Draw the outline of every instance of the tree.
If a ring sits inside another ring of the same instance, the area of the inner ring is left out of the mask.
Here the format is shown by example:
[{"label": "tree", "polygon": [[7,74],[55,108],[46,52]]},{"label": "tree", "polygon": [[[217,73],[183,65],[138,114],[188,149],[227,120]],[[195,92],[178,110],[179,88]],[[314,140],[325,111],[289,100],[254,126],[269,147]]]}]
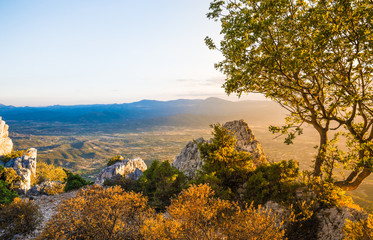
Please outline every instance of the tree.
[{"label": "tree", "polygon": [[319,133],[320,141],[314,167],[314,175],[318,177],[322,176],[322,170],[326,157],[329,131],[345,127],[358,153],[348,167],[353,171],[346,180],[335,184],[347,190],[355,189],[372,171],[373,161],[373,76],[373,2],[368,0],[312,0],[308,1],[280,0],[215,0],[211,2],[208,17],[221,22],[223,38],[218,48],[210,37],[205,40],[210,49],[218,49],[224,55],[224,60],[216,64],[216,68],[226,75],[225,89],[228,94],[237,93],[240,97],[242,93],[253,92],[260,93],[277,102],[291,113],[287,118],[287,125],[281,128],[271,128],[276,132],[288,133],[288,144],[294,138],[296,133],[300,134],[302,123],[311,124]]},{"label": "tree", "polygon": [[248,173],[254,169],[254,165],[250,153],[243,151],[237,151],[237,140],[233,133],[226,129],[220,124],[212,125],[213,131],[213,137],[210,142],[200,143],[198,145],[203,162],[202,169],[197,176],[196,181],[198,183],[209,183],[219,197],[228,200],[236,199],[239,195],[236,191],[244,184],[248,177]]}]

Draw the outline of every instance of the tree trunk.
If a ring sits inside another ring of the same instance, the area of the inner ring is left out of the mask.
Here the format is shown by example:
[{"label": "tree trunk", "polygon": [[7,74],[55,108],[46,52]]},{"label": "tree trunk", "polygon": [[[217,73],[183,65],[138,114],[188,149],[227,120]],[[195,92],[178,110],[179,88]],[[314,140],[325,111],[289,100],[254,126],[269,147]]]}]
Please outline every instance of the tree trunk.
[{"label": "tree trunk", "polygon": [[341,188],[346,191],[350,191],[354,190],[361,184],[364,179],[368,177],[371,173],[371,170],[367,168],[364,168],[361,173],[357,175],[355,171],[351,174],[357,176],[353,182],[350,176],[347,180],[343,181],[335,182],[335,185]]},{"label": "tree trunk", "polygon": [[325,152],[327,141],[327,130],[323,129],[317,129],[320,135],[320,143],[318,153],[316,157],[314,171],[314,176],[318,177],[321,176],[321,170],[323,163],[325,159]]}]

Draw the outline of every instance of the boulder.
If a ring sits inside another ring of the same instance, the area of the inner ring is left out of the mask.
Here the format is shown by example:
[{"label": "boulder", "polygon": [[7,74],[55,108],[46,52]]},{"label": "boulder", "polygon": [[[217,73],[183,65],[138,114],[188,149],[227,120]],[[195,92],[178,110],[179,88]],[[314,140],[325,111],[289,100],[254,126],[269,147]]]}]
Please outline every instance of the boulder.
[{"label": "boulder", "polygon": [[345,225],[347,218],[353,222],[366,219],[368,215],[365,212],[356,210],[356,209],[344,206],[341,207],[336,207],[325,209],[323,209],[316,214],[316,216],[319,222],[319,228],[317,232],[317,239],[324,240],[322,239],[327,239],[340,240],[344,239],[344,234],[343,229]]},{"label": "boulder", "polygon": [[105,168],[101,171],[95,181],[95,184],[102,185],[106,179],[111,179],[116,176],[120,175],[129,178],[136,180],[138,180],[142,173],[144,171],[148,168],[147,167],[144,161],[140,158],[135,158],[133,159],[125,159],[112,165]]},{"label": "boulder", "polygon": [[[252,131],[244,120],[235,120],[224,124],[223,127],[227,129],[234,134],[237,140],[237,150],[243,151],[250,152],[255,165],[259,165],[268,162],[265,156],[261,145],[259,141],[257,141]],[[203,143],[207,141],[202,138],[198,138],[197,140],[189,142],[183,149],[180,154],[176,156],[172,165],[181,171],[190,178],[194,178],[196,174],[197,170],[200,170],[203,164],[203,162],[200,157],[197,142]]]},{"label": "boulder", "polygon": [[0,156],[3,156],[12,152],[13,147],[13,143],[11,139],[9,137],[9,131],[8,133],[9,126],[4,122],[0,116]]},{"label": "boulder", "polygon": [[64,184],[63,185],[61,181],[46,181],[32,187],[28,192],[27,195],[30,196],[49,195],[56,188],[62,188]]}]

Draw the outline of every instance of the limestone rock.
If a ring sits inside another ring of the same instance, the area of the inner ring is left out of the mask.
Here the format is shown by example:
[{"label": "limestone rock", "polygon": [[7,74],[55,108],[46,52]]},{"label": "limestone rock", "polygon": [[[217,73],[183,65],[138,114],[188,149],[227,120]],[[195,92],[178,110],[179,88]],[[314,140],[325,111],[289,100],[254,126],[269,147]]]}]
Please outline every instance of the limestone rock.
[{"label": "limestone rock", "polygon": [[36,178],[37,151],[35,148],[31,148],[26,151],[26,153],[21,157],[19,157],[15,159],[12,159],[5,164],[5,167],[12,168],[14,169],[21,178],[21,180],[18,184],[19,189],[21,193],[26,194],[27,192],[31,187],[31,180],[32,176]]},{"label": "limestone rock", "polygon": [[[225,123],[223,127],[227,129],[234,134],[237,140],[237,146],[238,150],[243,151],[250,152],[252,156],[255,165],[259,165],[267,162],[266,158],[263,151],[261,144],[256,140],[254,135],[252,131],[247,124],[247,123],[242,120],[238,120]],[[180,154],[176,156],[174,161],[172,165],[183,172],[190,178],[194,178],[197,171],[201,169],[203,162],[200,157],[197,143],[191,141],[184,147]],[[202,138],[198,138],[200,139],[194,140],[197,142],[207,142]]]},{"label": "limestone rock", "polygon": [[241,151],[243,151],[250,152],[253,160],[256,165],[259,165],[267,162],[264,152],[261,145],[259,141],[257,141],[253,132],[249,127],[247,123],[243,120],[235,120],[225,123],[223,126],[224,128],[229,130],[232,134],[233,133],[237,140],[237,149]]},{"label": "limestone rock", "polygon": [[184,174],[190,178],[194,178],[197,171],[201,169],[203,162],[201,158],[200,159],[200,154],[197,143],[202,143],[207,142],[202,138],[198,138],[198,139],[194,141],[190,141],[182,150],[179,155],[177,155],[172,165],[184,173]]},{"label": "limestone rock", "polygon": [[144,171],[148,168],[147,167],[144,161],[140,158],[136,158],[132,159],[127,159],[123,160],[105,168],[101,171],[99,175],[96,179],[95,184],[102,185],[106,179],[110,179],[114,177],[119,175],[136,180],[141,176],[143,171]]},{"label": "limestone rock", "polygon": [[320,227],[317,234],[317,238],[321,240],[325,239],[342,240],[344,237],[343,229],[345,225],[347,219],[352,221],[365,220],[367,217],[367,213],[359,211],[355,209],[344,206],[341,207],[335,207],[327,209],[323,209],[317,213],[316,217],[320,222]]},{"label": "limestone rock", "polygon": [[9,131],[8,133],[9,126],[4,122],[0,116],[0,156],[2,156],[11,153],[13,148],[13,143],[11,139],[9,137]]},{"label": "limestone rock", "polygon": [[63,185],[61,181],[46,181],[32,187],[28,192],[27,195],[31,196],[48,195],[49,195],[50,192],[59,185]]}]

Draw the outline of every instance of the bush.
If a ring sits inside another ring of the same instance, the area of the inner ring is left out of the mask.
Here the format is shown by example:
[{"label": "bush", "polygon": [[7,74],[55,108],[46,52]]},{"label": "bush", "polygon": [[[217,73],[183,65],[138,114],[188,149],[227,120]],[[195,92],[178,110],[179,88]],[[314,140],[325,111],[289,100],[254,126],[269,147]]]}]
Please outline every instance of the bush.
[{"label": "bush", "polygon": [[2,166],[0,166],[0,180],[2,180],[10,190],[13,190],[17,188],[15,184],[21,180],[21,178],[16,172],[13,168],[5,168]]},{"label": "bush", "polygon": [[119,186],[107,188],[103,188],[98,186],[92,186],[85,189],[81,189],[75,197],[64,201],[58,208],[57,212],[46,225],[40,239],[115,239],[119,240],[124,239],[142,239],[139,231],[144,219],[153,216],[154,210],[150,209],[147,203],[147,199],[140,194],[131,192],[129,193],[122,190]]},{"label": "bush", "polygon": [[295,182],[299,175],[299,167],[297,162],[291,160],[289,161],[283,161],[276,163],[272,163],[265,165],[258,166],[253,172],[249,173],[248,179],[246,183],[246,188],[245,199],[248,203],[253,201],[256,205],[265,203],[269,200],[282,203],[281,202],[289,204],[295,199],[295,191],[300,185]]},{"label": "bush", "polygon": [[360,240],[373,239],[373,215],[371,214],[370,214],[367,219],[363,221],[353,222],[347,219],[344,230],[345,236],[345,240]]},{"label": "bush", "polygon": [[5,181],[1,180],[0,181],[0,204],[5,204],[3,205],[10,204],[13,200],[14,198],[18,196],[19,195],[15,192],[9,189],[8,185]]},{"label": "bush", "polygon": [[250,206],[244,209],[226,200],[214,198],[214,192],[207,184],[197,186],[194,185],[183,191],[176,199],[172,200],[172,204],[167,209],[167,215],[160,214],[155,218],[150,218],[145,221],[141,231],[146,239],[248,239],[282,239],[284,233],[280,228],[282,224],[276,224],[276,216],[262,209],[256,209]]},{"label": "bush", "polygon": [[87,185],[91,184],[93,183],[84,179],[79,175],[78,174],[74,174],[71,172],[65,169],[64,168],[65,174],[66,172],[67,177],[65,180],[65,186],[64,190],[67,191],[65,192],[80,188]]},{"label": "bush", "polygon": [[1,157],[0,158],[0,159],[4,164],[13,159],[20,157],[21,157],[27,152],[24,150],[20,150],[16,151],[12,151],[12,152]]},{"label": "bush", "polygon": [[113,157],[108,160],[107,165],[108,166],[114,165],[114,164],[123,160],[124,160],[123,156],[117,155]]},{"label": "bush", "polygon": [[224,128],[220,124],[212,125],[213,129],[213,137],[210,142],[200,143],[198,145],[201,157],[204,163],[200,172],[197,177],[194,183],[209,183],[218,197],[229,200],[238,200],[239,195],[237,190],[242,186],[247,179],[247,175],[249,172],[254,170],[254,165],[251,159],[250,153],[243,151],[239,151],[236,149],[237,145],[237,141],[234,135],[228,130]]},{"label": "bush", "polygon": [[174,167],[170,165],[168,161],[161,162],[157,161],[153,161],[152,165],[145,171],[138,181],[137,185],[135,190],[140,191],[149,198],[149,204],[158,211],[164,211],[166,207],[170,205],[172,196],[174,197],[181,192],[186,185],[187,179],[185,175],[180,171]]},{"label": "bush", "polygon": [[39,162],[37,165],[36,178],[35,182],[37,183],[35,184],[39,184],[45,181],[64,181],[67,177],[67,175],[63,168],[59,167],[55,167],[54,165],[50,165],[43,162]]},{"label": "bush", "polygon": [[0,239],[12,239],[13,236],[17,234],[26,234],[30,233],[35,230],[37,226],[41,223],[42,217],[41,211],[37,205],[31,201],[23,200],[19,198],[15,198],[13,202],[7,206],[2,206],[0,213],[0,227],[4,230],[3,235],[1,235]]}]

